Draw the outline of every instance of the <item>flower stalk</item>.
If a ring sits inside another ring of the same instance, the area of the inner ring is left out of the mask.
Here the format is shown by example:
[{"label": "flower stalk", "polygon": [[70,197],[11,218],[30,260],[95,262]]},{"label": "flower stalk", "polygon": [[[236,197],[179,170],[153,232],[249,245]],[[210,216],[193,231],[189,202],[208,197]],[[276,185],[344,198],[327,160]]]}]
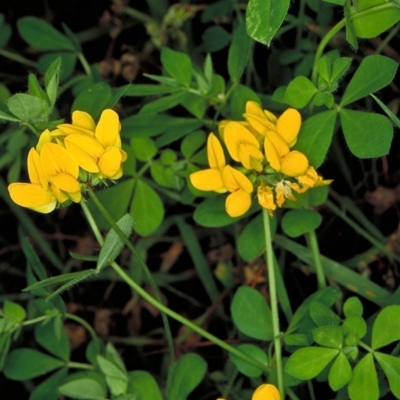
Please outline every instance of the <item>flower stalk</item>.
[{"label": "flower stalk", "polygon": [[282,351],[279,320],[279,313],[274,266],[274,254],[272,244],[272,236],[270,224],[270,217],[267,209],[263,209],[263,221],[265,237],[267,267],[270,301],[271,305],[272,323],[274,339],[275,361],[275,365],[277,373],[278,388],[283,400],[285,396],[283,376]]}]

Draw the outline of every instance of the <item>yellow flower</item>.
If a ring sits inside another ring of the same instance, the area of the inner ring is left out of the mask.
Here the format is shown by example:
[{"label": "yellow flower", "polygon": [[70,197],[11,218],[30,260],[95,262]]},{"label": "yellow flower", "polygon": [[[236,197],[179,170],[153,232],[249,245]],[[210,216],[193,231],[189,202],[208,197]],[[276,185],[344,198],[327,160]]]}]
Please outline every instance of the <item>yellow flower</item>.
[{"label": "yellow flower", "polygon": [[270,384],[262,384],[256,389],[254,393],[253,392],[252,400],[281,400],[281,398],[280,394],[278,390],[274,385]]},{"label": "yellow flower", "polygon": [[82,169],[88,172],[98,174],[99,178],[119,179],[123,174],[121,165],[127,158],[127,154],[121,149],[120,128],[120,123],[117,113],[110,109],[106,109],[102,113],[99,121],[97,125],[89,114],[81,111],[75,111],[72,116],[72,124],[64,124],[60,125],[53,135],[65,134],[64,143],[66,148]]},{"label": "yellow flower", "polygon": [[251,126],[260,133],[266,136],[271,131],[276,132],[279,136],[291,148],[296,143],[298,134],[301,126],[301,114],[296,109],[290,108],[288,109],[278,118],[273,114],[267,110],[263,110],[259,104],[253,101],[248,101],[246,104],[246,112],[244,116]]},{"label": "yellow flower", "polygon": [[276,204],[275,202],[273,189],[269,186],[264,185],[260,185],[257,189],[257,195],[259,203],[262,207],[267,209],[272,218],[273,212],[276,208]]},{"label": "yellow flower", "polygon": [[251,205],[251,194],[253,191],[253,186],[250,180],[241,172],[227,165],[222,171],[222,177],[224,185],[231,194],[226,199],[225,207],[228,214],[232,217],[237,217],[242,215],[247,212]]},{"label": "yellow flower", "polygon": [[45,143],[42,148],[40,155],[40,159],[43,171],[51,186],[51,189],[58,202],[61,204],[69,200],[75,202],[79,202],[81,199],[81,185],[78,180],[79,173],[79,169],[78,165],[65,148],[60,145],[53,143]]},{"label": "yellow flower", "polygon": [[211,132],[207,141],[207,152],[210,168],[192,173],[190,176],[190,180],[194,187],[200,190],[207,191],[214,191],[219,193],[230,192],[226,200],[225,206],[227,212],[230,216],[235,217],[242,215],[251,207],[251,194],[253,190],[253,186],[250,180],[241,172],[225,164],[225,158],[222,146],[217,137]]},{"label": "yellow flower", "polygon": [[[262,384],[257,388],[253,394],[252,399],[253,400],[281,400],[281,398],[280,394],[278,390],[274,385],[270,384]],[[219,398],[216,400],[224,400],[226,399]]]},{"label": "yellow flower", "polygon": [[54,210],[57,204],[57,201],[55,196],[50,188],[49,182],[43,171],[42,165],[41,165],[39,153],[33,148],[29,151],[27,163],[28,165],[28,172],[31,183],[19,183],[21,182],[11,183],[8,187],[9,193],[12,200],[17,204],[23,207],[25,207],[41,213],[48,213]]},{"label": "yellow flower", "polygon": [[240,161],[247,170],[253,169],[259,172],[263,170],[262,163],[264,157],[259,148],[260,144],[254,135],[240,123],[235,121],[231,121],[225,125],[223,132],[224,140],[231,157],[236,161]]},{"label": "yellow flower", "polygon": [[222,180],[222,170],[225,166],[225,158],[223,149],[217,137],[211,132],[207,140],[207,155],[210,168],[208,169],[195,172],[190,175],[190,180],[194,187],[200,190],[207,191],[214,191],[220,193],[226,192],[227,190]]}]

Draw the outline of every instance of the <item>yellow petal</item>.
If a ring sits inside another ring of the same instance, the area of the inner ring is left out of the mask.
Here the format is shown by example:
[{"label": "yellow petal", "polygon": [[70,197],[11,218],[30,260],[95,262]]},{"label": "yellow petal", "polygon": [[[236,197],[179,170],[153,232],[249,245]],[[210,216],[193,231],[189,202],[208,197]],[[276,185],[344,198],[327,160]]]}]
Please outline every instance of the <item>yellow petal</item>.
[{"label": "yellow petal", "polygon": [[208,136],[207,145],[207,151],[208,161],[211,168],[222,169],[225,165],[225,158],[222,146],[217,137],[212,133]]},{"label": "yellow petal", "polygon": [[61,190],[68,193],[74,193],[80,191],[81,187],[80,183],[75,178],[70,175],[66,173],[61,173],[51,177],[50,180],[52,184]]},{"label": "yellow petal", "polygon": [[64,142],[67,150],[72,156],[79,166],[83,169],[88,172],[96,173],[99,172],[98,161],[101,156],[104,152],[104,149],[98,141],[93,138],[80,134],[73,134],[66,137]]},{"label": "yellow petal", "polygon": [[40,153],[42,148],[45,143],[51,142],[52,138],[52,133],[47,129],[44,131],[43,131],[39,138],[36,148],[39,153]]},{"label": "yellow petal", "polygon": [[114,176],[119,170],[121,165],[122,159],[122,155],[120,149],[114,146],[107,149],[100,158],[98,165],[101,173],[106,177],[110,178]]},{"label": "yellow petal", "polygon": [[68,151],[63,147],[57,144],[51,143],[45,143],[40,154],[41,163],[45,174],[48,178],[55,175],[62,173],[66,173],[70,175],[75,178],[78,178],[79,172],[79,168],[77,163],[72,157]]},{"label": "yellow petal", "polygon": [[226,189],[222,180],[221,172],[216,169],[208,169],[195,172],[190,175],[190,180],[193,186],[199,190],[208,191],[216,191],[220,193],[226,192]]},{"label": "yellow petal", "polygon": [[28,172],[31,183],[42,186],[44,190],[48,190],[48,180],[45,175],[41,164],[39,153],[32,147],[30,151],[29,151],[27,160]]},{"label": "yellow petal", "polygon": [[292,151],[281,159],[281,172],[288,176],[293,177],[301,175],[305,173],[309,165],[308,160],[304,154],[298,151]]},{"label": "yellow petal", "polygon": [[239,155],[239,159],[243,166],[247,169],[254,169],[259,172],[262,170],[262,161],[264,157],[262,153],[259,149],[252,145],[243,144],[239,146],[239,150],[238,155]]},{"label": "yellow petal", "polygon": [[226,126],[224,132],[224,137],[225,143],[230,154],[232,158],[236,161],[240,161],[239,151],[240,145],[246,144],[251,145],[258,149],[259,147],[259,143],[252,133],[240,123],[235,121],[230,121]]},{"label": "yellow petal", "polygon": [[77,127],[83,128],[94,133],[96,128],[96,126],[94,121],[90,114],[86,112],[77,110],[72,113],[72,124]]},{"label": "yellow petal", "polygon": [[99,122],[96,127],[95,136],[96,138],[104,148],[115,146],[119,136],[120,126],[119,118],[117,113],[111,109],[107,109],[102,112]]},{"label": "yellow petal", "polygon": [[243,115],[252,127],[258,132],[264,134],[268,131],[275,130],[275,124],[276,118],[273,114],[268,111],[264,111],[259,104],[253,101],[248,101],[246,104],[246,113]]},{"label": "yellow petal", "polygon": [[266,160],[270,163],[271,167],[277,171],[280,171],[281,167],[281,161],[282,157],[283,157],[289,153],[289,147],[284,141],[275,131],[270,131],[266,133],[264,144]]},{"label": "yellow petal", "polygon": [[242,190],[248,194],[252,193],[253,189],[253,185],[249,179],[241,172],[235,169],[228,165],[222,170],[222,180],[224,184],[228,191],[233,192],[238,190]]},{"label": "yellow petal", "polygon": [[80,202],[82,198],[82,194],[80,190],[78,192],[72,193],[68,193],[68,198],[69,196],[70,200],[76,203],[78,203]]},{"label": "yellow petal", "polygon": [[300,130],[301,124],[301,115],[296,109],[289,108],[280,116],[277,122],[276,126],[276,130],[279,135],[284,139],[287,144],[291,147],[296,143],[298,134]]},{"label": "yellow petal", "polygon": [[247,212],[251,205],[251,198],[250,194],[242,190],[238,190],[228,195],[225,203],[225,207],[228,214],[232,217],[237,217],[242,215]]},{"label": "yellow petal", "polygon": [[94,131],[87,129],[83,127],[77,126],[70,124],[62,124],[57,126],[57,131],[53,133],[53,136],[60,136],[58,131],[61,131],[63,135],[79,134],[83,134],[92,137],[94,137]]},{"label": "yellow petal", "polygon": [[280,394],[278,390],[274,385],[270,384],[263,384],[257,388],[253,394],[252,399],[253,400],[281,400],[281,398]]},{"label": "yellow petal", "polygon": [[268,210],[270,215],[272,215],[272,212],[276,209],[276,205],[274,199],[274,195],[273,191],[271,187],[264,185],[262,185],[257,188],[257,195],[259,204],[264,208]]},{"label": "yellow petal", "polygon": [[12,200],[17,204],[23,207],[29,208],[35,211],[43,213],[48,213],[54,210],[57,204],[56,199],[52,192],[48,190],[46,190],[41,186],[35,184],[23,183],[13,183],[8,186],[9,193]]}]

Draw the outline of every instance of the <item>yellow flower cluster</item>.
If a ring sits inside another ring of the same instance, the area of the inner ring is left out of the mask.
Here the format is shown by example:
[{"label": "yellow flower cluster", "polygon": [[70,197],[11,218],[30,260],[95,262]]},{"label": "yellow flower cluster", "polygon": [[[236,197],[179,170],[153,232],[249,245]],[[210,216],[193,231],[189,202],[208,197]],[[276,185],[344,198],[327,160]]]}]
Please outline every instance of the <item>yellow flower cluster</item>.
[{"label": "yellow flower cluster", "polygon": [[127,159],[127,155],[121,148],[120,131],[121,127],[117,113],[110,109],[106,109],[102,113],[97,125],[88,113],[81,111],[74,111],[72,115],[72,123],[58,125],[56,129],[52,131],[46,130],[41,134],[37,146],[29,151],[27,163],[30,183],[11,183],[8,187],[11,199],[20,206],[29,208],[42,213],[48,213],[54,210],[56,206],[81,201],[83,185],[92,186],[107,179],[114,180],[122,177],[122,169],[121,164]]},{"label": "yellow flower cluster", "polygon": [[[262,384],[257,388],[253,394],[252,399],[253,400],[281,400],[281,398],[280,394],[278,390],[274,385],[270,384]],[[225,400],[220,398],[216,400]]]},{"label": "yellow flower cluster", "polygon": [[260,105],[252,100],[246,103],[245,121],[236,121],[224,120],[219,123],[219,133],[232,159],[241,163],[242,167],[235,168],[226,164],[224,152],[220,141],[215,134],[211,133],[208,138],[207,145],[208,160],[210,168],[192,173],[190,179],[193,186],[200,190],[207,191],[215,191],[219,193],[229,192],[226,201],[226,212],[234,218],[243,215],[251,207],[253,191],[257,195],[259,204],[268,210],[271,217],[275,209],[282,206],[286,199],[296,200],[292,192],[302,193],[315,186],[326,185],[332,182],[322,180],[303,153],[290,149],[295,145],[301,126],[301,115],[297,110],[289,108],[278,118],[270,112],[262,109]]}]

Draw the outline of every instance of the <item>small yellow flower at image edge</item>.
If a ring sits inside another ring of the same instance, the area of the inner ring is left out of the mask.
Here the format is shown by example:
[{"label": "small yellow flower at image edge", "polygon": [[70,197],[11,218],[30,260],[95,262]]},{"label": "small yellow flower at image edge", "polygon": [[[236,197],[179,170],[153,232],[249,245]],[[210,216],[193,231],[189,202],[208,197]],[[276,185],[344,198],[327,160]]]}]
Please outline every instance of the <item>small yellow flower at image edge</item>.
[{"label": "small yellow flower at image edge", "polygon": [[[281,398],[280,394],[278,390],[274,385],[270,384],[262,384],[255,390],[252,396],[252,400],[281,400]],[[225,400],[227,399],[219,398],[216,400]]]},{"label": "small yellow flower at image edge", "polygon": [[48,213],[52,211],[58,206],[65,206],[72,202],[77,203],[81,201],[83,191],[98,184],[119,179],[123,173],[121,164],[127,160],[127,154],[121,148],[121,141],[120,134],[121,126],[117,112],[110,109],[104,109],[97,124],[89,114],[83,111],[73,111],[72,116],[72,123],[58,125],[56,130],[50,131],[46,129],[40,136],[36,147],[29,151],[27,163],[30,183],[15,182],[10,184],[8,188],[11,199],[18,205],[43,213]]},{"label": "small yellow flower at image edge", "polygon": [[253,197],[257,197],[260,206],[268,210],[271,217],[278,207],[282,207],[286,200],[297,201],[293,192],[301,194],[314,187],[331,184],[331,180],[323,180],[309,163],[308,158],[301,151],[291,149],[296,144],[300,130],[302,120],[301,115],[297,110],[290,108],[283,112],[281,116],[277,117],[268,110],[263,110],[259,104],[249,100],[246,104],[245,121],[236,121],[224,120],[220,122],[218,130],[229,154],[236,165],[227,165],[222,145],[216,134],[210,133],[207,143],[207,150],[209,169],[197,171],[190,175],[190,180],[194,187],[200,190],[220,193],[229,192],[225,204],[226,212],[232,217],[237,217],[246,213],[251,206]]}]

